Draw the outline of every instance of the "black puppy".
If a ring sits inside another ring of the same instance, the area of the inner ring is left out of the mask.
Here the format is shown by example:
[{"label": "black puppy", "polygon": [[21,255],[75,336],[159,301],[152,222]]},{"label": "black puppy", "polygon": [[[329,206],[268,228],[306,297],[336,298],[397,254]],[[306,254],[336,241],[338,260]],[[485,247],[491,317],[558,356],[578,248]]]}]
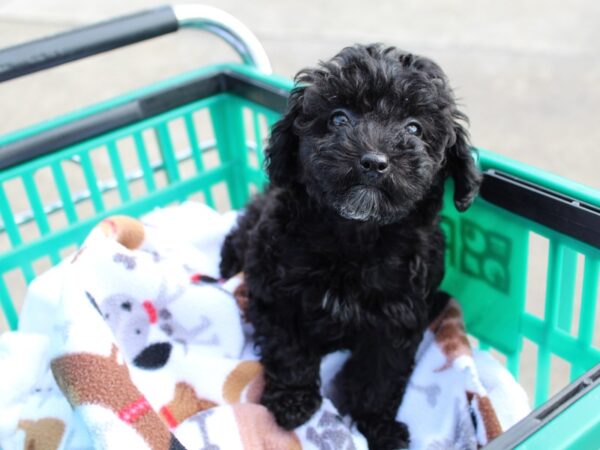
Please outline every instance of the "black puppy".
[{"label": "black puppy", "polygon": [[444,273],[444,238],[438,222],[446,177],[454,178],[456,208],[461,211],[469,207],[477,193],[481,178],[472,158],[465,129],[459,124],[467,117],[457,109],[446,75],[432,60],[378,45],[346,47],[330,61],[298,73],[285,116],[274,126],[266,154],[270,188],[250,204],[223,246],[221,270],[224,277],[244,270],[250,298],[248,316],[255,328],[255,336],[265,369],[266,386],[261,400],[283,428],[291,429],[306,422],[321,404],[319,369],[322,356],[335,350],[350,349],[352,354],[337,378],[343,397],[342,411],[350,413],[372,449],[389,449],[407,446],[410,439],[406,425],[394,420],[413,366],[416,349],[431,318],[443,308],[447,297],[437,291]]}]

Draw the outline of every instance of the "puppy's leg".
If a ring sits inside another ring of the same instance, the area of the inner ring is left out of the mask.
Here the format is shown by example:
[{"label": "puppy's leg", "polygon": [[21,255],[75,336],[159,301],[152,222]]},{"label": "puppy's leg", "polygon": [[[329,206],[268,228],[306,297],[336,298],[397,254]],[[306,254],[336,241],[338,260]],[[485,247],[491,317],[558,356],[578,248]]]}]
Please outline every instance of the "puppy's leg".
[{"label": "puppy's leg", "polygon": [[227,235],[221,249],[220,275],[224,278],[230,278],[238,273],[242,271],[243,259],[243,255],[245,251],[245,246],[243,243],[243,236],[242,238],[243,231],[238,228],[236,228]]},{"label": "puppy's leg", "polygon": [[371,450],[381,450],[407,448],[409,444],[409,433],[406,425],[395,420],[396,415],[414,365],[414,359],[419,339],[403,341],[396,345],[383,338],[363,339],[341,370],[338,381],[344,397],[343,409],[350,414],[357,424],[358,428],[366,437]]},{"label": "puppy's leg", "polygon": [[[285,429],[291,430],[306,423],[320,407],[322,400],[319,390],[318,370],[319,364],[314,361],[296,356],[296,365],[283,368],[272,365],[266,365],[265,377],[266,383],[261,402],[274,416],[278,424]],[[295,373],[294,379],[289,377],[289,373]]]},{"label": "puppy's leg", "polygon": [[268,193],[256,196],[247,206],[245,210],[239,217],[236,225],[226,237],[221,249],[220,273],[223,278],[230,278],[243,270],[243,264],[248,243],[249,235],[259,220],[268,195]]},{"label": "puppy's leg", "polygon": [[265,370],[265,388],[262,395],[261,402],[274,416],[278,424],[285,429],[293,429],[303,424],[311,418],[321,404],[322,399],[320,393],[320,356],[299,343],[297,336],[292,335],[291,327],[281,326],[284,324],[269,320],[264,315],[258,320],[253,321],[256,341],[260,347],[261,355],[261,361]]}]

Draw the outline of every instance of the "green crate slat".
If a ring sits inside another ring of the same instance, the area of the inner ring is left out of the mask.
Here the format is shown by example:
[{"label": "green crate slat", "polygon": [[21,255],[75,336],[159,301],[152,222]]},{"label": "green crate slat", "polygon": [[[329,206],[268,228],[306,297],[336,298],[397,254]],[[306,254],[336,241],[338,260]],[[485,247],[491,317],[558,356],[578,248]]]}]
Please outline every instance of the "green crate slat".
[{"label": "green crate slat", "polygon": [[[4,226],[10,242],[13,248],[18,246],[21,244],[22,240],[19,229],[15,222],[13,214],[12,209],[8,201],[4,187],[1,183],[0,186],[0,212]],[[0,268],[2,267],[0,264]]]},{"label": "green crate slat", "polygon": [[168,127],[168,122],[163,122],[155,127],[155,131],[161,154],[163,159],[168,180],[170,183],[179,180],[180,176],[177,163],[174,149]]},{"label": "green crate slat", "polygon": [[560,291],[558,298],[557,327],[565,331],[569,332],[571,327],[573,316],[576,271],[577,263],[577,253],[568,247],[565,247],[563,253],[563,260],[560,277],[561,282]]},{"label": "green crate slat", "polygon": [[192,113],[188,113],[184,114],[184,121],[186,132],[190,145],[190,149],[192,156],[197,172],[202,172],[204,169],[204,165],[202,159],[201,149],[199,144],[197,131],[193,119]]},{"label": "green crate slat", "polygon": [[[202,153],[198,139],[198,134],[195,125],[194,125],[192,113],[190,112],[184,114],[184,120],[187,136],[190,144],[190,148],[192,156],[197,172],[200,173],[204,172],[204,165],[202,159]],[[207,205],[214,209],[215,205],[212,193],[209,188],[203,188],[202,190]]]},{"label": "green crate slat", "polygon": [[523,336],[537,344],[546,347],[548,351],[565,360],[571,362],[578,362],[584,366],[586,370],[592,367],[600,361],[600,350],[593,347],[583,347],[578,339],[560,330],[555,330],[551,332],[547,331],[546,323],[539,318],[526,313],[522,320],[522,330]]},{"label": "green crate slat", "polygon": [[51,168],[57,189],[58,192],[61,199],[63,209],[69,225],[78,222],[78,217],[71,195],[62,166],[59,162],[56,161],[51,164]]},{"label": "green crate slat", "polygon": [[[20,264],[20,268],[26,282],[28,285],[36,276],[36,275],[32,265],[30,262],[23,262]],[[46,252],[45,251],[45,255],[51,254],[52,252],[56,251],[56,248],[48,248]],[[27,261],[31,261],[33,260],[29,260]]]},{"label": "green crate slat", "polygon": [[[586,257],[585,261],[582,291],[582,302],[581,309],[579,338],[586,347],[590,347],[592,342],[594,329],[594,322],[596,314],[596,309],[598,305],[599,278],[600,266],[600,260],[592,257]],[[600,328],[600,323],[595,325]]]},{"label": "green crate slat", "polygon": [[[558,311],[559,303],[561,301],[563,266],[564,258],[566,250],[564,246],[556,240],[551,240],[549,246],[546,293],[545,314],[543,344],[557,326]],[[538,348],[538,357],[536,375],[536,384],[534,404],[539,405],[548,398],[549,390],[550,364],[550,348],[546,345],[540,345]]]},{"label": "green crate slat", "polygon": [[550,352],[547,346],[541,344],[538,348],[537,360],[536,375],[534,398],[533,404],[536,407],[540,405],[548,399],[549,393],[550,365]]},{"label": "green crate slat", "polygon": [[252,120],[253,128],[255,139],[255,149],[258,162],[258,167],[262,169],[264,159],[263,137],[260,128],[260,118],[259,114],[255,111],[253,111],[252,116]]},{"label": "green crate slat", "polygon": [[45,235],[50,232],[50,228],[37,187],[33,179],[32,173],[25,173],[22,177],[24,188],[33,212],[36,224],[41,235]]},{"label": "green crate slat", "polygon": [[510,372],[515,378],[518,382],[519,381],[520,375],[520,353],[516,352],[511,354],[507,355],[507,367]]},{"label": "green crate slat", "polygon": [[151,193],[155,191],[156,187],[155,181],[153,175],[153,171],[150,164],[146,147],[143,138],[141,131],[137,131],[133,133],[133,134],[136,151],[142,172],[143,177],[148,193]]},{"label": "green crate slat", "polygon": [[[587,256],[585,262],[583,276],[578,338],[582,348],[591,350],[594,331],[594,323],[596,316],[599,286],[600,264],[600,260]],[[571,380],[573,380],[585,372],[589,368],[581,364],[578,360],[574,360],[571,373]],[[600,323],[595,325],[600,328]]]},{"label": "green crate slat", "polygon": [[248,184],[245,178],[245,169],[247,166],[247,152],[242,110],[239,100],[234,96],[225,97],[219,102],[210,107],[209,111],[214,128],[214,132],[221,162],[231,162],[238,168],[238,172],[234,174],[227,180],[230,202],[233,209],[240,209],[245,203],[249,194]]},{"label": "green crate slat", "polygon": [[13,303],[5,282],[2,276],[0,276],[0,304],[6,318],[8,325],[11,330],[15,330],[18,325],[18,315]]},{"label": "green crate slat", "polygon": [[146,197],[134,200],[127,204],[119,206],[82,221],[71,227],[57,231],[35,242],[24,245],[7,254],[0,255],[0,267],[7,271],[19,266],[21,261],[28,261],[35,260],[49,253],[52,249],[80,243],[93,226],[106,217],[112,215],[126,214],[137,216],[150,211],[158,206],[163,206],[173,202],[182,200],[192,193],[198,190],[199,184],[204,183],[211,185],[223,181],[228,176],[231,169],[231,165],[224,165],[203,174],[196,178],[183,181],[163,188],[151,197]]},{"label": "green crate slat", "polygon": [[117,188],[122,202],[126,202],[130,200],[130,193],[128,184],[123,167],[121,159],[118,152],[116,141],[110,140],[107,145],[107,150],[109,158],[110,163],[117,183]]},{"label": "green crate slat", "polygon": [[[260,130],[260,121],[258,112],[254,111],[252,115],[254,131],[255,139],[255,149],[258,162],[258,169],[264,169],[265,159],[263,141],[263,137]],[[262,180],[256,185],[261,189],[269,181],[265,173],[261,170]]]},{"label": "green crate slat", "polygon": [[95,210],[98,214],[105,210],[101,192],[98,186],[98,181],[88,152],[84,151],[79,155],[82,170],[90,193],[90,197]]},{"label": "green crate slat", "polygon": [[[49,224],[48,219],[44,210],[37,186],[33,178],[32,173],[25,173],[22,177],[24,187],[33,212],[35,221],[38,227],[41,237],[49,234],[51,230]],[[57,249],[53,249],[49,254],[52,264],[55,265],[60,262],[60,256]]]}]

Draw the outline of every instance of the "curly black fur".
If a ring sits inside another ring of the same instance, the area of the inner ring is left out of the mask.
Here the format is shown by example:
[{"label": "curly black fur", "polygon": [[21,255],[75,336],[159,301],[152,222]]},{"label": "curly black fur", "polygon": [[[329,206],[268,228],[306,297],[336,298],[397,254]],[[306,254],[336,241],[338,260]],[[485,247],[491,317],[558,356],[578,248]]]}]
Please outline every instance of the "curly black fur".
[{"label": "curly black fur", "polygon": [[478,192],[480,177],[469,151],[467,133],[461,124],[466,118],[457,108],[444,72],[431,60],[378,45],[346,47],[321,67],[300,71],[285,116],[274,126],[267,150],[267,171],[272,185],[252,202],[226,240],[222,252],[221,274],[227,277],[244,270],[250,297],[248,316],[253,324],[266,376],[266,386],[262,400],[282,427],[292,429],[308,420],[321,403],[319,369],[322,356],[338,349],[349,349],[353,352],[337,379],[343,395],[342,412],[349,412],[374,449],[391,449],[409,445],[408,427],[394,420],[414,363],[415,352],[429,321],[444,305],[448,297],[437,290],[444,273],[444,239],[438,223],[445,178],[452,176],[455,186],[455,206],[462,211],[469,206]]}]

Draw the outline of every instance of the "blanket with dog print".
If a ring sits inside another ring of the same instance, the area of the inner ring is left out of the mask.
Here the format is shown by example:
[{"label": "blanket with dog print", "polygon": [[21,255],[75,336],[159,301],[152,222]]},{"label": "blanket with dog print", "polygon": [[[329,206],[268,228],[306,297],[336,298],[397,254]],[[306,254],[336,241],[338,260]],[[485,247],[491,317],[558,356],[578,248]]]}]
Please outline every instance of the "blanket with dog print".
[{"label": "blanket with dog print", "polygon": [[[106,219],[93,230],[79,251],[32,283],[22,312],[20,330],[0,336],[0,444],[3,449],[178,449],[305,449],[336,450],[367,449],[366,441],[348,417],[340,416],[335,407],[335,375],[348,355],[342,351],[327,356],[321,365],[323,404],[308,423],[291,432],[280,429],[259,401],[263,385],[262,369],[251,340],[251,325],[244,321],[244,309],[247,301],[242,274],[226,281],[218,279],[219,245],[235,221],[235,213],[222,215],[201,204],[187,203],[151,213],[139,221],[122,215]],[[415,369],[397,417],[409,425],[412,448],[427,449],[479,448],[528,413],[526,394],[507,371],[487,353],[472,350],[466,337],[459,306],[454,300],[427,330],[417,356]]]}]

